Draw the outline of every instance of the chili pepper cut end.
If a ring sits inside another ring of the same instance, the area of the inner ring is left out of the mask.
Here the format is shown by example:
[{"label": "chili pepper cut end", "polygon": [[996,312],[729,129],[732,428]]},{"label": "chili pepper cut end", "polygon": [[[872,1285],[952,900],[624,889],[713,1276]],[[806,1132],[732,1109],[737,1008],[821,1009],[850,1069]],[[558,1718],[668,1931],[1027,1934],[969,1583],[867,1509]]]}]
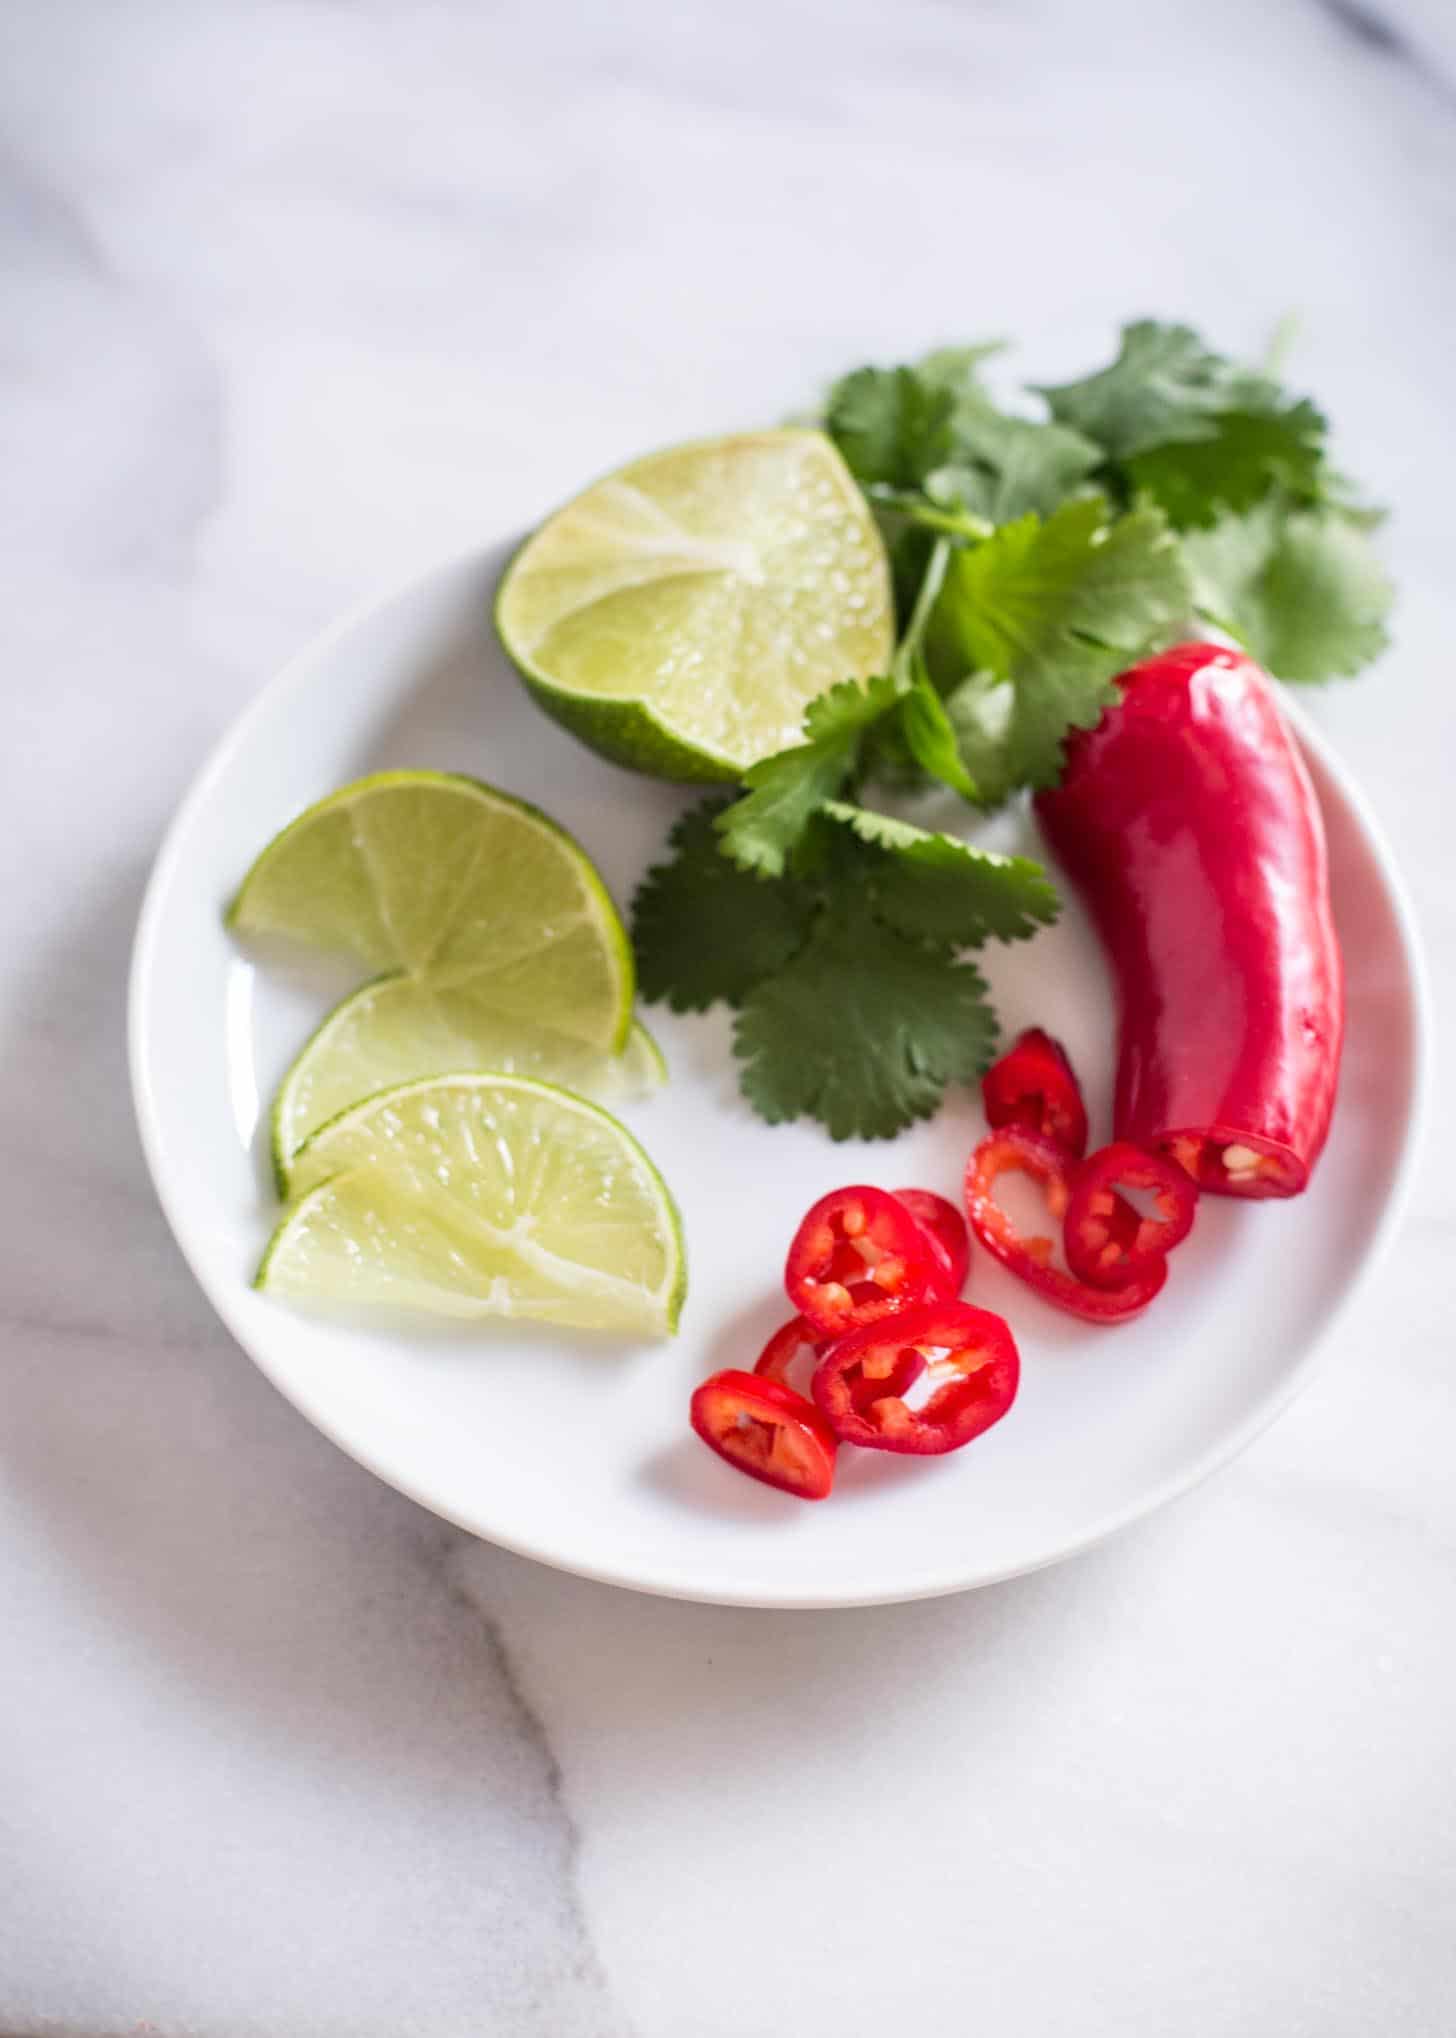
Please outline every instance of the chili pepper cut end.
[{"label": "chili pepper cut end", "polygon": [[1251,1199],[1289,1197],[1302,1193],[1308,1183],[1308,1168],[1290,1148],[1268,1138],[1233,1128],[1192,1128],[1161,1134],[1153,1144],[1176,1161],[1204,1192]]}]

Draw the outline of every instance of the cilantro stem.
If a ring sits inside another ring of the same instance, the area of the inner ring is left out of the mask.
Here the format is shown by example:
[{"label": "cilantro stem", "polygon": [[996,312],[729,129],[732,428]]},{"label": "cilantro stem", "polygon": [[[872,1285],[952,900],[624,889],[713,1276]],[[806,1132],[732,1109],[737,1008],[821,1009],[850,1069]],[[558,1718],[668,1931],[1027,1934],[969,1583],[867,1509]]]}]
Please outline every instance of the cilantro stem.
[{"label": "cilantro stem", "polygon": [[864,484],[864,491],[872,503],[879,508],[897,513],[922,527],[967,543],[979,543],[992,536],[996,527],[992,522],[976,516],[964,508],[935,503],[918,489],[908,489],[873,482]]},{"label": "cilantro stem", "polygon": [[923,527],[953,538],[978,543],[992,537],[996,528],[994,524],[963,509],[942,508],[923,500],[917,500],[904,506],[904,513]]},{"label": "cilantro stem", "polygon": [[921,645],[935,604],[942,587],[953,547],[948,537],[937,538],[929,558],[904,635],[894,655],[893,674],[900,687],[906,689],[915,682],[913,668],[920,654]]}]

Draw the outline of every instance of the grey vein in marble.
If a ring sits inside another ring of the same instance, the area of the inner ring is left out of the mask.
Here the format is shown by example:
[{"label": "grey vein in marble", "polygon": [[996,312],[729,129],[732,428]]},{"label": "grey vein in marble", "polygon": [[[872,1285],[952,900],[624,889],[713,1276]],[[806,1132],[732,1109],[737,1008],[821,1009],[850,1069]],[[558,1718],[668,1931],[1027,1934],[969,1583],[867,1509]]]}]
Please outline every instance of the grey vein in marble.
[{"label": "grey vein in marble", "polygon": [[1363,0],[1315,0],[1322,11],[1353,39],[1371,52],[1400,66],[1414,79],[1426,85],[1448,100],[1456,96],[1456,88],[1437,55],[1418,44],[1387,14]]}]

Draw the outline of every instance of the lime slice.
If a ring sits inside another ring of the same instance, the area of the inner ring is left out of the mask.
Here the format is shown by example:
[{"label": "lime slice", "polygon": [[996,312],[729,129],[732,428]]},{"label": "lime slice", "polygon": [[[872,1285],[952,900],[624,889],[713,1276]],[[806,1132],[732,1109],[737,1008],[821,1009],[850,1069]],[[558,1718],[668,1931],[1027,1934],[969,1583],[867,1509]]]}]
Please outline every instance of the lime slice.
[{"label": "lime slice", "polygon": [[604,1100],[642,1095],[667,1080],[661,1052],[646,1029],[634,1021],[621,1052],[607,1055],[554,1028],[501,1017],[490,1001],[490,979],[473,979],[452,988],[398,974],[373,981],[337,1005],[305,1045],[280,1084],[272,1115],[273,1162],[281,1195],[290,1194],[289,1171],[293,1156],[311,1134],[343,1111],[378,1092],[420,1078],[474,1071],[529,1075]]},{"label": "lime slice", "polygon": [[610,1331],[661,1334],[675,1329],[687,1278],[679,1219],[666,1186],[642,1149],[622,1125],[594,1104],[527,1078],[490,1074],[453,1076],[400,1086],[344,1113],[315,1135],[298,1156],[294,1181],[303,1194],[273,1233],[255,1285],[289,1299],[326,1306],[418,1310],[458,1318],[496,1317]]},{"label": "lime slice", "polygon": [[352,783],[308,809],[262,850],[228,912],[229,924],[239,932],[278,935],[358,956],[377,969],[403,970],[438,987],[469,983],[500,1021],[544,1025],[598,1052],[617,1052],[630,1025],[633,979],[631,948],[609,895],[582,847],[538,810],[472,779],[428,770],[384,772]]},{"label": "lime slice", "polygon": [[831,442],[815,430],[786,429],[739,435],[678,447],[641,459],[592,487],[549,519],[515,556],[500,587],[495,618],[503,644],[542,706],[594,749],[633,768],[677,779],[733,780],[756,761],[799,740],[806,703],[837,682],[887,670],[894,643],[892,596],[885,550],[868,505]]}]

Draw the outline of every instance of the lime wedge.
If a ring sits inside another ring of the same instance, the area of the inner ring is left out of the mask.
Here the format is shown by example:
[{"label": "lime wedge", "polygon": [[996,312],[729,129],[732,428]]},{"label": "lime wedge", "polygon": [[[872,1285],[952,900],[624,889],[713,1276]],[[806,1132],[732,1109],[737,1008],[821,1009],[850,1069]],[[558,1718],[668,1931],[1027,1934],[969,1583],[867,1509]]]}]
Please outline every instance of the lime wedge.
[{"label": "lime wedge", "polygon": [[549,519],[515,555],[499,590],[495,619],[502,643],[542,706],[586,743],[617,761],[664,778],[733,780],[754,762],[798,740],[806,704],[831,684],[887,670],[895,637],[886,552],[867,504],[832,443],[817,431],[786,428],[690,444],[640,459],[592,487]]},{"label": "lime wedge", "polygon": [[302,1194],[273,1235],[255,1280],[259,1288],[288,1299],[327,1307],[379,1307],[471,1319],[490,1317],[656,1336],[674,1331],[687,1279],[680,1223],[667,1188],[645,1153],[623,1126],[596,1105],[527,1078],[491,1074],[453,1076],[400,1086],[344,1113],[315,1135],[299,1154],[293,1177]]},{"label": "lime wedge", "polygon": [[630,1020],[634,980],[630,945],[610,897],[583,849],[540,811],[472,779],[433,771],[389,771],[356,781],[314,805],[276,836],[253,864],[227,916],[237,932],[282,936],[358,956],[377,969],[402,970],[442,988],[467,982],[500,1021],[548,1027],[593,1050],[610,1054],[623,1046]]},{"label": "lime wedge", "polygon": [[605,1100],[642,1095],[667,1080],[662,1054],[646,1029],[634,1021],[621,1052],[607,1055],[552,1027],[503,1017],[491,1003],[489,978],[471,980],[452,987],[398,974],[375,980],[339,1003],[308,1041],[282,1080],[272,1111],[272,1145],[275,1174],[281,1195],[289,1195],[292,1158],[310,1135],[341,1112],[381,1091],[420,1078],[475,1071],[523,1074]]}]

